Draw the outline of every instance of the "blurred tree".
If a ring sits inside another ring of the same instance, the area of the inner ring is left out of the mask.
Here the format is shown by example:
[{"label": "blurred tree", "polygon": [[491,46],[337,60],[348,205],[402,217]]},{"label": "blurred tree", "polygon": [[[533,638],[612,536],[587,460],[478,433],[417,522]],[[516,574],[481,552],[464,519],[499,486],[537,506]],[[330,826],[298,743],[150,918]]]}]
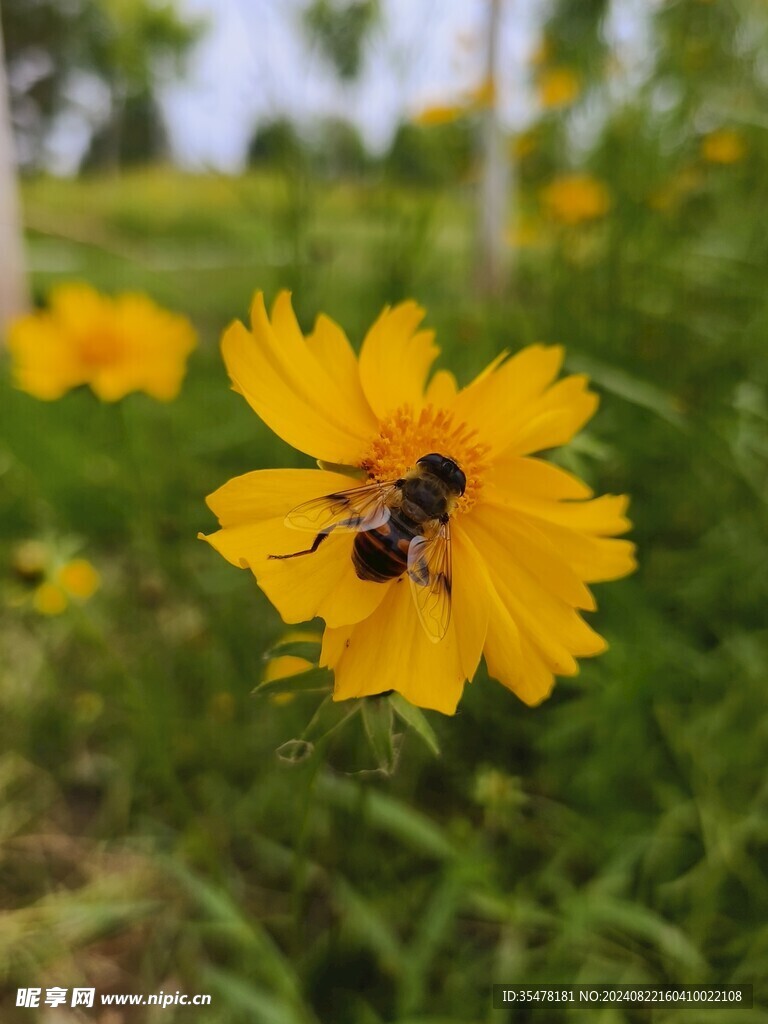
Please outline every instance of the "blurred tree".
[{"label": "blurred tree", "polygon": [[23,244],[17,192],[16,171],[12,138],[5,67],[2,27],[0,22],[0,252],[2,256],[2,265],[0,275],[0,339],[6,324],[25,309],[27,301],[23,253]]},{"label": "blurred tree", "polygon": [[6,36],[11,103],[21,162],[26,166],[39,166],[43,161],[47,136],[56,119],[66,112],[83,111],[82,92],[105,92],[105,113],[96,131],[101,137],[94,148],[103,161],[118,163],[124,155],[154,156],[159,132],[152,128],[141,145],[141,131],[136,129],[150,113],[150,124],[160,124],[155,97],[161,82],[181,73],[185,56],[203,31],[203,24],[182,19],[173,0],[73,0],[65,4],[54,0],[3,0],[2,15]]},{"label": "blurred tree", "polygon": [[447,123],[422,126],[407,122],[399,125],[384,160],[387,171],[395,178],[404,182],[427,185],[443,185],[467,178],[471,168],[473,157],[473,126],[467,117]]},{"label": "blurred tree", "polygon": [[312,0],[304,13],[303,19],[305,29],[310,38],[317,42],[322,52],[329,61],[342,81],[352,81],[358,77],[362,67],[364,46],[369,33],[379,20],[380,14],[379,0],[354,0],[344,3],[337,0]]},{"label": "blurred tree", "polygon": [[267,165],[284,171],[301,165],[306,156],[306,147],[292,121],[285,117],[280,117],[257,126],[248,148],[248,166]]},{"label": "blurred tree", "polygon": [[322,120],[316,127],[312,134],[311,147],[311,158],[317,173],[327,178],[342,177],[361,177],[371,168],[373,161],[357,128],[344,118],[329,117]]}]

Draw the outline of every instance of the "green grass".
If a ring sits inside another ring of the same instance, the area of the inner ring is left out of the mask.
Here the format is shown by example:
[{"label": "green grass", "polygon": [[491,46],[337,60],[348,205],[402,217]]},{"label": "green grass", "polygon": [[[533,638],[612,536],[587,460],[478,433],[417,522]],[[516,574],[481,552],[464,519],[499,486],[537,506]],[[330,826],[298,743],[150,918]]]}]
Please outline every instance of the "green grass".
[{"label": "green grass", "polygon": [[[107,180],[29,182],[24,195],[35,294],[61,279],[83,277],[108,290],[139,288],[194,318],[203,335],[180,399],[167,407],[138,395],[106,407],[82,391],[45,405],[0,383],[0,517],[5,605],[0,630],[0,888],[0,971],[7,986],[2,1021],[32,1019],[14,1006],[17,985],[92,984],[102,991],[213,993],[210,1010],[165,1010],[162,1020],[432,1024],[535,1019],[489,1009],[492,982],[756,983],[760,1009],[742,1019],[767,1020],[768,717],[766,711],[768,560],[768,433],[765,277],[768,245],[739,169],[711,169],[688,206],[672,215],[653,212],[634,192],[604,222],[565,233],[546,227],[544,245],[520,253],[513,284],[502,302],[482,303],[471,292],[471,195],[405,191],[385,182],[299,188],[276,177],[186,178],[160,169]],[[532,710],[483,675],[468,689],[455,719],[429,716],[443,751],[438,760],[410,733],[392,778],[345,774],[349,767],[371,767],[358,719],[309,760],[293,766],[275,757],[277,747],[301,733],[318,700],[309,693],[282,707],[250,695],[282,624],[248,574],[235,570],[194,537],[214,526],[203,497],[229,477],[254,468],[310,464],[277,441],[228,387],[215,342],[222,325],[246,312],[252,290],[290,286],[304,326],[322,309],[343,324],[357,344],[382,305],[411,294],[426,306],[448,365],[465,380],[501,349],[540,340],[567,344],[569,368],[589,371],[604,400],[595,422],[563,458],[600,491],[630,492],[641,570],[630,580],[598,587],[597,625],[611,649]],[[52,620],[35,616],[11,570],[12,550],[21,539],[75,540],[103,574],[103,588],[81,609]],[[595,1011],[595,1022],[694,1021],[695,1012]],[[570,1019],[555,1009],[540,1021]],[[708,1010],[710,1024],[732,1016]]]}]

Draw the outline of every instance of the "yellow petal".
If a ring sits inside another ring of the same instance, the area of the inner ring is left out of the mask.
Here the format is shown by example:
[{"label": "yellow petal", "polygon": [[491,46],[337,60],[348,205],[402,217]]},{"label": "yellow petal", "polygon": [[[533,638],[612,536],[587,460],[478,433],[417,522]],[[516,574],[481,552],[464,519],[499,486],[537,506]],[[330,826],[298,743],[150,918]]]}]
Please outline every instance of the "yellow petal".
[{"label": "yellow petal", "polygon": [[525,455],[566,444],[594,414],[598,405],[598,396],[587,390],[588,379],[583,375],[574,375],[561,380],[535,401],[510,418],[507,435],[508,439],[505,455]]},{"label": "yellow petal", "polygon": [[557,501],[565,499],[580,499],[592,497],[593,492],[586,484],[565,470],[549,462],[530,457],[522,457],[506,453],[494,460],[487,473],[486,484],[497,492],[502,492],[506,500],[511,494],[522,496]]},{"label": "yellow petal", "polygon": [[427,388],[425,396],[425,401],[437,406],[448,406],[455,398],[458,392],[457,382],[454,376],[450,371],[444,370],[438,370],[433,376]]},{"label": "yellow petal", "polygon": [[265,348],[240,322],[234,322],[225,332],[222,339],[222,354],[235,389],[245,397],[251,407],[270,428],[292,446],[317,458],[340,464],[357,465],[362,458],[366,447],[365,443],[340,426],[334,423],[297,391],[293,381],[283,376],[273,365]]},{"label": "yellow petal", "polygon": [[541,531],[545,534],[564,560],[583,581],[590,583],[619,579],[633,572],[637,567],[635,555],[635,545],[630,541],[608,537],[598,537],[585,533],[580,533],[556,523],[540,519],[537,524]]},{"label": "yellow petal", "polygon": [[509,611],[494,589],[491,597],[489,623],[484,652],[489,675],[503,684],[528,705],[537,705],[549,695],[554,685],[554,675],[547,667],[541,657],[517,626]]},{"label": "yellow petal", "polygon": [[521,514],[516,510],[493,502],[484,502],[479,516],[490,521],[492,516],[498,524],[503,523],[504,542],[509,555],[533,577],[539,580],[543,586],[556,596],[573,607],[593,611],[596,607],[593,596],[580,578],[563,557],[536,520]]},{"label": "yellow petal", "polygon": [[[467,518],[466,529],[484,559],[496,591],[520,630],[528,636],[550,670],[559,675],[575,674],[577,666],[573,655],[586,656],[601,653],[605,648],[605,641],[585,623],[571,605],[549,589],[543,572],[535,573],[518,561],[510,551],[507,531],[508,521],[502,510],[487,505],[475,507]],[[527,564],[531,567],[535,564],[531,555]]]},{"label": "yellow petal", "polygon": [[330,318],[322,314],[317,319],[313,331],[307,338],[307,345],[321,363],[325,366],[358,419],[363,423],[372,435],[377,431],[378,423],[367,401],[361,385],[357,357],[342,329]]},{"label": "yellow petal", "polygon": [[478,668],[488,627],[491,583],[482,559],[469,538],[457,522],[452,529],[453,578],[452,583],[452,619],[456,635],[460,660],[465,677],[472,680]]},{"label": "yellow petal", "polygon": [[388,585],[359,580],[354,571],[351,556],[353,536],[333,533],[313,553],[286,560],[269,559],[270,554],[287,554],[308,548],[314,539],[312,534],[285,527],[284,517],[296,504],[354,485],[350,478],[320,470],[266,470],[253,472],[234,479],[208,497],[207,502],[219,519],[223,529],[204,538],[233,565],[251,569],[262,589],[286,622],[294,623],[320,616],[333,626],[356,622],[370,614],[382,600]]},{"label": "yellow petal", "polygon": [[[287,513],[304,501],[345,490],[358,485],[359,481],[341,474],[316,469],[258,470],[235,477],[207,497],[206,502],[217,517],[221,526],[231,526],[257,522],[266,519],[277,517],[284,519]],[[291,530],[292,537],[302,537],[300,533]]]},{"label": "yellow petal", "polygon": [[13,372],[14,382],[17,387],[39,399],[48,401],[58,399],[67,391],[83,382],[81,374],[70,347],[47,314],[31,314],[19,318],[10,325],[8,332],[8,345],[13,361]]},{"label": "yellow petal", "polygon": [[432,643],[427,637],[419,621],[407,582],[403,578],[390,586],[384,600],[373,615],[335,637],[332,629],[324,644],[323,658],[335,673],[334,701],[378,694],[394,689],[415,705],[447,714],[454,714],[465,680],[453,623],[440,643]]},{"label": "yellow petal", "polygon": [[282,517],[254,524],[228,527],[203,538],[231,563],[252,570],[260,587],[287,623],[297,623],[320,616],[332,627],[358,622],[371,614],[381,602],[389,585],[361,581],[355,574],[351,556],[353,539],[351,535],[331,534],[314,553],[287,560],[269,559],[270,554],[286,554],[307,548],[312,542],[311,535],[286,528]]},{"label": "yellow petal", "polygon": [[406,301],[390,309],[385,309],[367,333],[360,354],[360,377],[363,389],[370,405],[380,420],[402,405],[409,404],[418,409],[423,404],[425,383],[430,369],[439,351],[433,343],[433,331],[415,331],[425,312],[413,301]]},{"label": "yellow petal", "polygon": [[605,495],[588,501],[550,501],[526,497],[511,490],[501,495],[501,504],[526,514],[530,519],[541,520],[561,525],[575,531],[597,536],[614,536],[624,533],[631,528],[631,522],[625,515],[628,504],[628,497],[624,495]]},{"label": "yellow petal", "polygon": [[563,349],[559,346],[532,345],[521,351],[491,372],[486,371],[458,394],[453,404],[456,415],[477,430],[481,440],[496,454],[504,452],[520,433],[520,413],[539,397],[558,372],[563,358]]}]

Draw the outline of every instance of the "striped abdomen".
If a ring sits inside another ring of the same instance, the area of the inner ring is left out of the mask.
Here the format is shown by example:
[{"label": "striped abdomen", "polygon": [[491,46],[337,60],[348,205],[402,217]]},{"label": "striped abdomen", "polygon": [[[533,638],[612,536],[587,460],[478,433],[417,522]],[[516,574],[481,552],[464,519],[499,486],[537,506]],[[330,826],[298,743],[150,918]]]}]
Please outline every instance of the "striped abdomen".
[{"label": "striped abdomen", "polygon": [[419,531],[418,525],[405,518],[392,516],[388,521],[378,528],[357,534],[353,545],[352,558],[356,574],[360,579],[375,582],[384,582],[401,576],[407,569],[408,548],[412,539]]}]

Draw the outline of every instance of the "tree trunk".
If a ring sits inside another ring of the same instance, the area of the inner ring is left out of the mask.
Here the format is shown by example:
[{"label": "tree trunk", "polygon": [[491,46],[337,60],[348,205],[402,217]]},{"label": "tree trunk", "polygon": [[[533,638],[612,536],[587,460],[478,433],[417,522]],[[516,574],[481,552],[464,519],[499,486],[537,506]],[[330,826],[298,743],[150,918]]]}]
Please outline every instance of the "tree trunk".
[{"label": "tree trunk", "polygon": [[24,265],[23,241],[15,162],[2,34],[2,25],[0,21],[0,339],[2,339],[9,321],[27,310],[29,302]]},{"label": "tree trunk", "polygon": [[482,174],[479,195],[477,238],[476,286],[481,295],[498,296],[505,288],[508,266],[508,249],[505,236],[508,216],[509,166],[498,114],[497,84],[498,80],[498,56],[502,0],[488,0],[486,79],[490,94],[484,114],[481,143],[482,149]]}]

